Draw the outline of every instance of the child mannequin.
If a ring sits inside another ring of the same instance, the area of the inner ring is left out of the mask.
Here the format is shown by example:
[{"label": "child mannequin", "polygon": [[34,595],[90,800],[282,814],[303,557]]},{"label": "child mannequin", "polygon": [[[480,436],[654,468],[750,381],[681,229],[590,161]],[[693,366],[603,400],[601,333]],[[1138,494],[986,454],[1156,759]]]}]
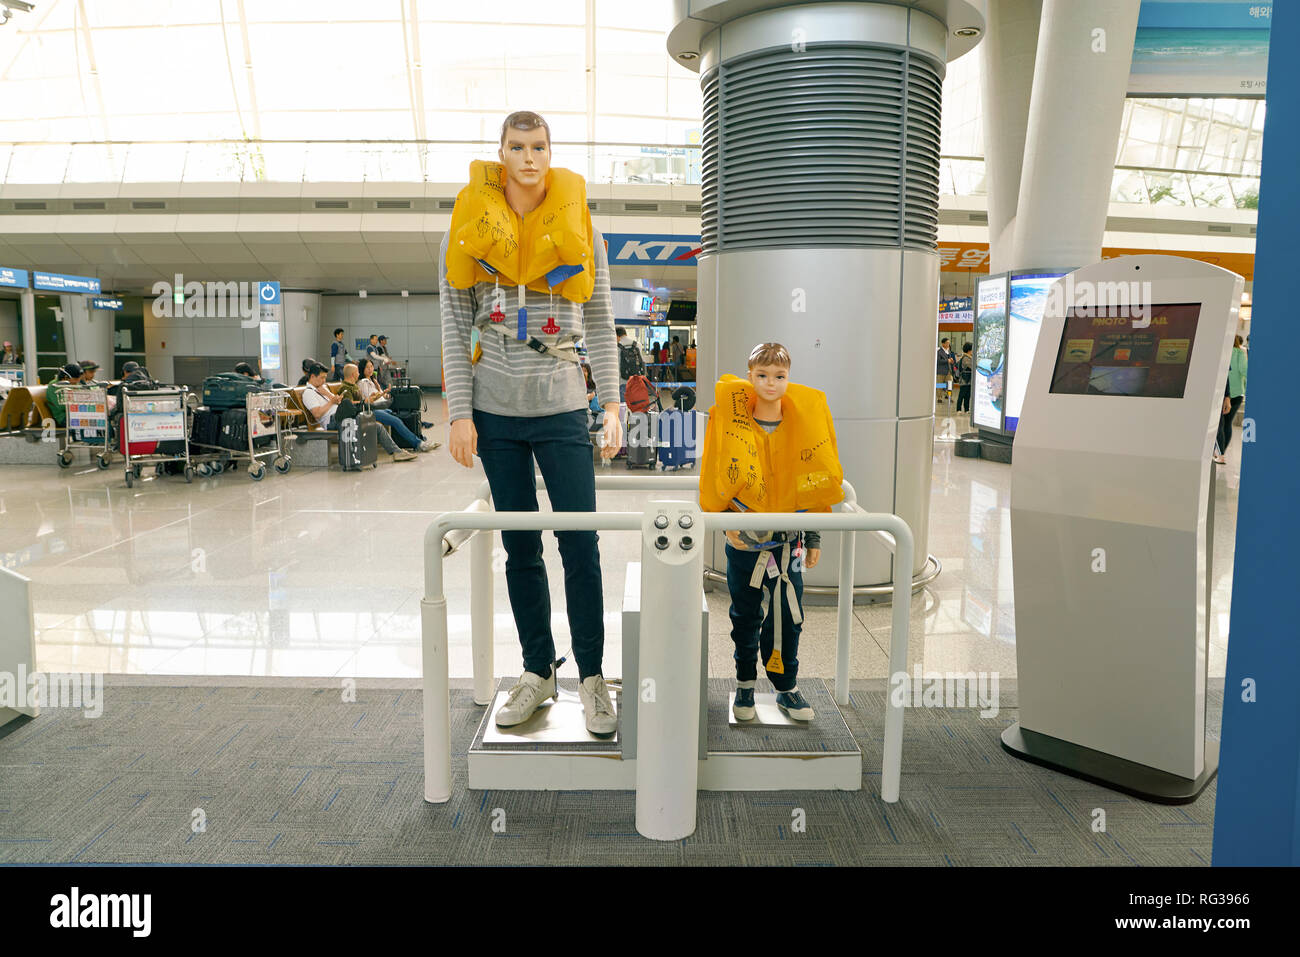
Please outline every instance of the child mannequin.
[{"label": "child mannequin", "polygon": [[[737,688],[732,708],[737,720],[749,721],[755,717],[754,692],[757,676],[756,659],[761,652],[769,680],[777,691],[777,705],[795,720],[812,721],[815,713],[797,687],[797,649],[801,629],[802,569],[816,567],[820,558],[820,535],[816,532],[727,532],[727,582],[731,597],[732,638],[735,645]],[[755,347],[749,359],[748,378],[757,398],[751,415],[754,425],[770,436],[780,428],[784,418],[782,402],[789,385],[790,355],[780,343],[765,343]],[[774,470],[793,471],[792,462],[776,461],[769,463]],[[781,615],[781,647],[776,647],[776,609]]]}]

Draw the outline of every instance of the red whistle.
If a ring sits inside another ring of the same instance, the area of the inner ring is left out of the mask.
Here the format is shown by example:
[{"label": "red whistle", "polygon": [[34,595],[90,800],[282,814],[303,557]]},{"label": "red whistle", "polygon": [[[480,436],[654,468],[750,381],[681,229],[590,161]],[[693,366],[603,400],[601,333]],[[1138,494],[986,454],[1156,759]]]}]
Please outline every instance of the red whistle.
[{"label": "red whistle", "polygon": [[504,321],[506,314],[498,308],[494,308],[490,313],[490,321],[494,323],[500,323]]},{"label": "red whistle", "polygon": [[559,326],[555,323],[555,318],[552,316],[547,319],[546,323],[542,328],[542,330],[545,334],[552,335],[558,334],[560,330]]}]

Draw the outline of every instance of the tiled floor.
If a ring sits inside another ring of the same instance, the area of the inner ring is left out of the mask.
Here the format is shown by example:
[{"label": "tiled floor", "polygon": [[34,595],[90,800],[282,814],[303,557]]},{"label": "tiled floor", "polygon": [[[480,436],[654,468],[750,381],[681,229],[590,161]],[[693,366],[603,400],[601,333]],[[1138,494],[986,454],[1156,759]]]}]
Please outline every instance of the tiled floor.
[{"label": "tiled floor", "polygon": [[[141,674],[414,677],[420,674],[419,610],[423,535],[433,515],[465,506],[483,478],[480,467],[468,472],[451,460],[445,448],[400,465],[382,455],[378,471],[298,470],[253,483],[242,470],[187,485],[178,477],[151,478],[126,490],[120,469],[0,467],[0,561],[31,578],[40,669]],[[934,446],[929,548],[943,563],[943,574],[913,600],[908,664],[939,671],[988,671],[1014,678],[1016,666],[1009,523],[1010,466],[955,457],[951,439],[970,428],[966,417],[946,416],[941,406]],[[1235,444],[1217,482],[1211,676],[1224,675],[1240,450]],[[627,563],[640,557],[634,533],[601,533],[607,675],[620,673],[620,613]],[[879,605],[856,608],[852,639],[852,677],[885,677],[891,609]],[[470,676],[467,548],[446,562],[453,678]],[[835,610],[809,606],[799,655],[803,674],[832,677],[835,669]],[[521,659],[503,581],[495,589],[495,672],[517,675]],[[731,674],[726,589],[709,593],[711,673]],[[568,646],[559,558],[549,533],[544,546],[554,592],[554,633],[561,654]],[[599,505],[606,509],[637,510],[648,493],[599,493]],[[434,436],[446,443],[445,425]]]}]

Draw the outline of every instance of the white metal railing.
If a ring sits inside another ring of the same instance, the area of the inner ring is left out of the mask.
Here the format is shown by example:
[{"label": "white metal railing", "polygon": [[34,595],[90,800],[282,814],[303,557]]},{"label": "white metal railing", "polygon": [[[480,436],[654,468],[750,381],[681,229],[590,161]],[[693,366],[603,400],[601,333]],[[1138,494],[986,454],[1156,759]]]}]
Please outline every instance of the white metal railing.
[{"label": "white metal railing", "polygon": [[[468,539],[472,541],[470,582],[471,632],[475,703],[490,704],[493,684],[493,631],[492,530],[569,530],[641,532],[643,512],[496,512],[490,509],[488,482],[481,483],[477,496],[465,510],[440,514],[426,530],[424,549],[424,593],[421,603],[425,800],[436,804],[450,800],[451,767],[447,600],[444,589],[444,560]],[[849,704],[849,669],[853,598],[854,551],[857,531],[877,535],[895,553],[895,567],[905,571],[902,583],[894,581],[889,665],[890,675],[906,671],[914,540],[909,526],[895,514],[866,512],[859,507],[851,484],[844,482],[845,499],[834,513],[705,513],[705,531],[787,529],[841,532],[835,700],[842,707]],[[904,708],[887,695],[881,793],[883,801],[898,801]],[[597,491],[672,491],[697,493],[699,476],[595,477]],[[538,488],[546,487],[541,476],[537,476]]]}]

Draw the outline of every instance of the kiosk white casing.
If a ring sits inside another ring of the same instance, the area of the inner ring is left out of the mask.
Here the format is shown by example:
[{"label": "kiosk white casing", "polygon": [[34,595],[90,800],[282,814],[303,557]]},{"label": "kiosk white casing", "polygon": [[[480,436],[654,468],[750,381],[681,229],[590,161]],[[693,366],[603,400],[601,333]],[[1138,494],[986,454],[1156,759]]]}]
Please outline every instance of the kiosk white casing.
[{"label": "kiosk white casing", "polygon": [[[1208,640],[1206,510],[1212,494],[1210,467],[1243,285],[1242,278],[1226,270],[1186,258],[1146,255],[1114,259],[1080,269],[1059,281],[1045,313],[1017,434],[1011,484],[1011,522],[1021,728],[1186,779],[1196,779],[1206,771],[1204,721]],[[1069,307],[1097,304],[1099,283],[1107,283],[1108,305],[1129,304],[1130,282],[1149,306],[1200,303],[1182,398],[1050,392]]]}]

